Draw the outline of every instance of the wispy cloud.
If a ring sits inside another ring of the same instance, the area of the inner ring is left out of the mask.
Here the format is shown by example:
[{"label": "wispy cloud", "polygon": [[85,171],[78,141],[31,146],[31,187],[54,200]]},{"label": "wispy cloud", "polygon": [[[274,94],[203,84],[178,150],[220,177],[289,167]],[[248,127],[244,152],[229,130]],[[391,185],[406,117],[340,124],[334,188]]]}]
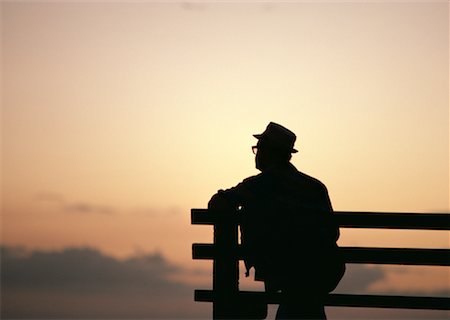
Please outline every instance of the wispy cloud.
[{"label": "wispy cloud", "polygon": [[178,215],[184,212],[183,211],[179,206],[168,206],[164,207],[148,206],[146,207],[137,207],[132,209],[131,211],[132,213],[147,216],[151,216],[170,215]]},{"label": "wispy cloud", "polygon": [[[86,201],[69,201],[63,194],[55,192],[40,192],[35,195],[35,200],[44,204],[56,206],[60,210],[67,213],[92,214],[103,214],[108,215],[117,213],[118,210],[112,206],[103,204],[94,203]],[[122,210],[135,214],[147,216],[169,216],[182,214],[183,212],[180,206],[175,205],[163,206],[159,207],[150,205],[148,206],[132,207],[128,209],[126,207]]]},{"label": "wispy cloud", "polygon": [[39,192],[35,197],[37,201],[46,203],[57,206],[64,212],[72,213],[91,214],[113,214],[116,210],[110,206],[106,205],[90,203],[84,201],[72,202],[65,199],[64,195],[54,192]]},{"label": "wispy cloud", "polygon": [[77,202],[79,203],[75,203],[64,205],[63,207],[64,211],[68,212],[77,213],[95,213],[106,214],[110,214],[114,213],[114,209],[108,206],[96,205],[91,204],[83,202]]},{"label": "wispy cloud", "polygon": [[207,4],[206,3],[190,1],[185,1],[180,3],[180,7],[184,10],[189,11],[195,11],[197,12],[206,10],[207,6]]},{"label": "wispy cloud", "polygon": [[63,203],[64,201],[64,197],[62,194],[54,192],[40,192],[35,195],[35,199],[38,201],[42,202],[57,203]]}]

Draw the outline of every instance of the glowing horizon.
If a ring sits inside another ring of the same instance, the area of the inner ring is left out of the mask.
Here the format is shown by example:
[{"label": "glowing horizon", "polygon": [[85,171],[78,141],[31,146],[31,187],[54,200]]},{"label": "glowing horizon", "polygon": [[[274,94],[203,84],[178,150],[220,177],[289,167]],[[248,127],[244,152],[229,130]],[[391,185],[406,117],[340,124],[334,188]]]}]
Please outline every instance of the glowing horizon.
[{"label": "glowing horizon", "polygon": [[[255,144],[252,134],[262,132],[270,120],[282,124],[297,134],[297,153],[291,161],[300,170],[326,183],[335,211],[449,212],[449,39],[447,2],[381,3],[255,3],[155,3],[151,2],[121,3],[44,3],[7,1],[1,3],[2,31],[2,245],[26,247],[31,250],[63,250],[69,247],[93,247],[115,258],[125,259],[139,252],[162,252],[167,259],[185,267],[207,269],[206,265],[191,259],[191,243],[211,241],[211,228],[190,226],[190,208],[205,208],[208,200],[218,189],[232,187],[247,177],[257,173],[250,147]],[[340,245],[449,247],[449,232],[343,230]],[[413,288],[412,273],[378,286]],[[429,281],[437,288],[446,271],[441,270],[417,283]]]}]

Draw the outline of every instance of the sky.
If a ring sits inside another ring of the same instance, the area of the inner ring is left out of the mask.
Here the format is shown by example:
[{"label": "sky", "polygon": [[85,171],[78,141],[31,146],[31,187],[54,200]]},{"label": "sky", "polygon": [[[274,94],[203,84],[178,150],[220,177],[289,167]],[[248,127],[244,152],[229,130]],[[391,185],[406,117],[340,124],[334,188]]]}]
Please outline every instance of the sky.
[{"label": "sky", "polygon": [[[190,225],[190,208],[204,208],[216,190],[233,186],[257,172],[250,146],[256,144],[252,134],[261,133],[272,120],[296,132],[298,153],[291,160],[298,169],[326,183],[335,211],[449,212],[449,10],[447,1],[386,2],[382,1],[284,2],[179,2],[123,1],[78,2],[2,1],[1,6],[1,85],[2,95],[1,158],[1,244],[13,257],[22,257],[25,264],[33,265],[35,255],[55,256],[61,259],[87,251],[130,270],[127,261],[159,256],[167,266],[176,266],[182,271],[160,274],[170,286],[177,282],[181,291],[198,283],[208,286],[210,262],[192,261],[191,243],[212,241],[211,227]],[[380,267],[382,275],[360,290],[442,292],[449,288],[449,273],[445,267]],[[339,245],[365,246],[449,248],[449,232],[429,231],[343,230]],[[27,291],[22,301],[33,301]],[[372,268],[361,267],[367,274]]]}]

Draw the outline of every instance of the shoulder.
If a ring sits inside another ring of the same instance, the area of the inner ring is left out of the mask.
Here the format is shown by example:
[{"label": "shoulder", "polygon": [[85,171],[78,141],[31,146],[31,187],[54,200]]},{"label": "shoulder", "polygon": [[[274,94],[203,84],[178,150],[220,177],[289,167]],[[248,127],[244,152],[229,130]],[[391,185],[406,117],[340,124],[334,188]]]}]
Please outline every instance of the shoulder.
[{"label": "shoulder", "polygon": [[324,183],[323,183],[319,180],[302,172],[298,171],[297,172],[297,179],[301,180],[304,184],[306,184],[312,188],[322,191],[328,192],[327,191],[327,189]]},{"label": "shoulder", "polygon": [[309,190],[308,193],[309,193],[318,199],[320,199],[321,206],[327,211],[333,211],[333,210],[327,187],[319,180],[304,173],[298,171],[297,178],[304,182],[300,184],[303,184],[305,190]]},{"label": "shoulder", "polygon": [[252,176],[249,177],[244,179],[240,184],[251,184],[261,182],[259,181],[263,180],[264,175],[261,172],[260,174]]},{"label": "shoulder", "polygon": [[231,194],[238,193],[242,192],[246,190],[250,190],[261,184],[261,181],[265,180],[262,174],[258,174],[258,175],[251,176],[247,178],[246,178],[241,182],[233,187],[226,189],[222,189],[218,191],[218,194],[223,194],[221,195],[227,194]]},{"label": "shoulder", "polygon": [[263,182],[267,180],[264,174],[260,173],[260,174],[252,176],[249,177],[244,179],[244,180],[230,190],[251,190],[257,188],[265,183],[266,182]]}]

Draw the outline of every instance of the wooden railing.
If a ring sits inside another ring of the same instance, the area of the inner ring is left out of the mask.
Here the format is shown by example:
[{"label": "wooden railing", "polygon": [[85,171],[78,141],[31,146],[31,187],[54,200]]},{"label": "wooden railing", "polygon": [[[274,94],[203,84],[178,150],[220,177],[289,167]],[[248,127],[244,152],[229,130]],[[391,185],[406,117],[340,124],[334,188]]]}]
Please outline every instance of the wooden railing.
[{"label": "wooden railing", "polygon": [[[191,223],[198,225],[214,225],[214,244],[193,244],[193,259],[204,259],[213,260],[213,290],[195,290],[195,301],[213,302],[213,319],[226,318],[233,318],[233,308],[238,306],[242,307],[241,301],[258,301],[277,305],[280,301],[280,293],[269,294],[262,292],[239,291],[238,279],[239,275],[239,266],[238,261],[243,259],[242,249],[238,242],[238,227],[240,220],[239,213],[211,213],[206,209],[191,209]],[[423,230],[450,230],[450,214],[420,213],[391,213],[369,212],[333,212],[341,228],[369,228]],[[392,248],[354,247],[340,247],[347,263],[388,264],[405,265],[450,266],[450,249]],[[450,310],[450,298],[435,297],[377,295],[338,294],[329,294],[326,302],[326,306],[363,307]]]}]

